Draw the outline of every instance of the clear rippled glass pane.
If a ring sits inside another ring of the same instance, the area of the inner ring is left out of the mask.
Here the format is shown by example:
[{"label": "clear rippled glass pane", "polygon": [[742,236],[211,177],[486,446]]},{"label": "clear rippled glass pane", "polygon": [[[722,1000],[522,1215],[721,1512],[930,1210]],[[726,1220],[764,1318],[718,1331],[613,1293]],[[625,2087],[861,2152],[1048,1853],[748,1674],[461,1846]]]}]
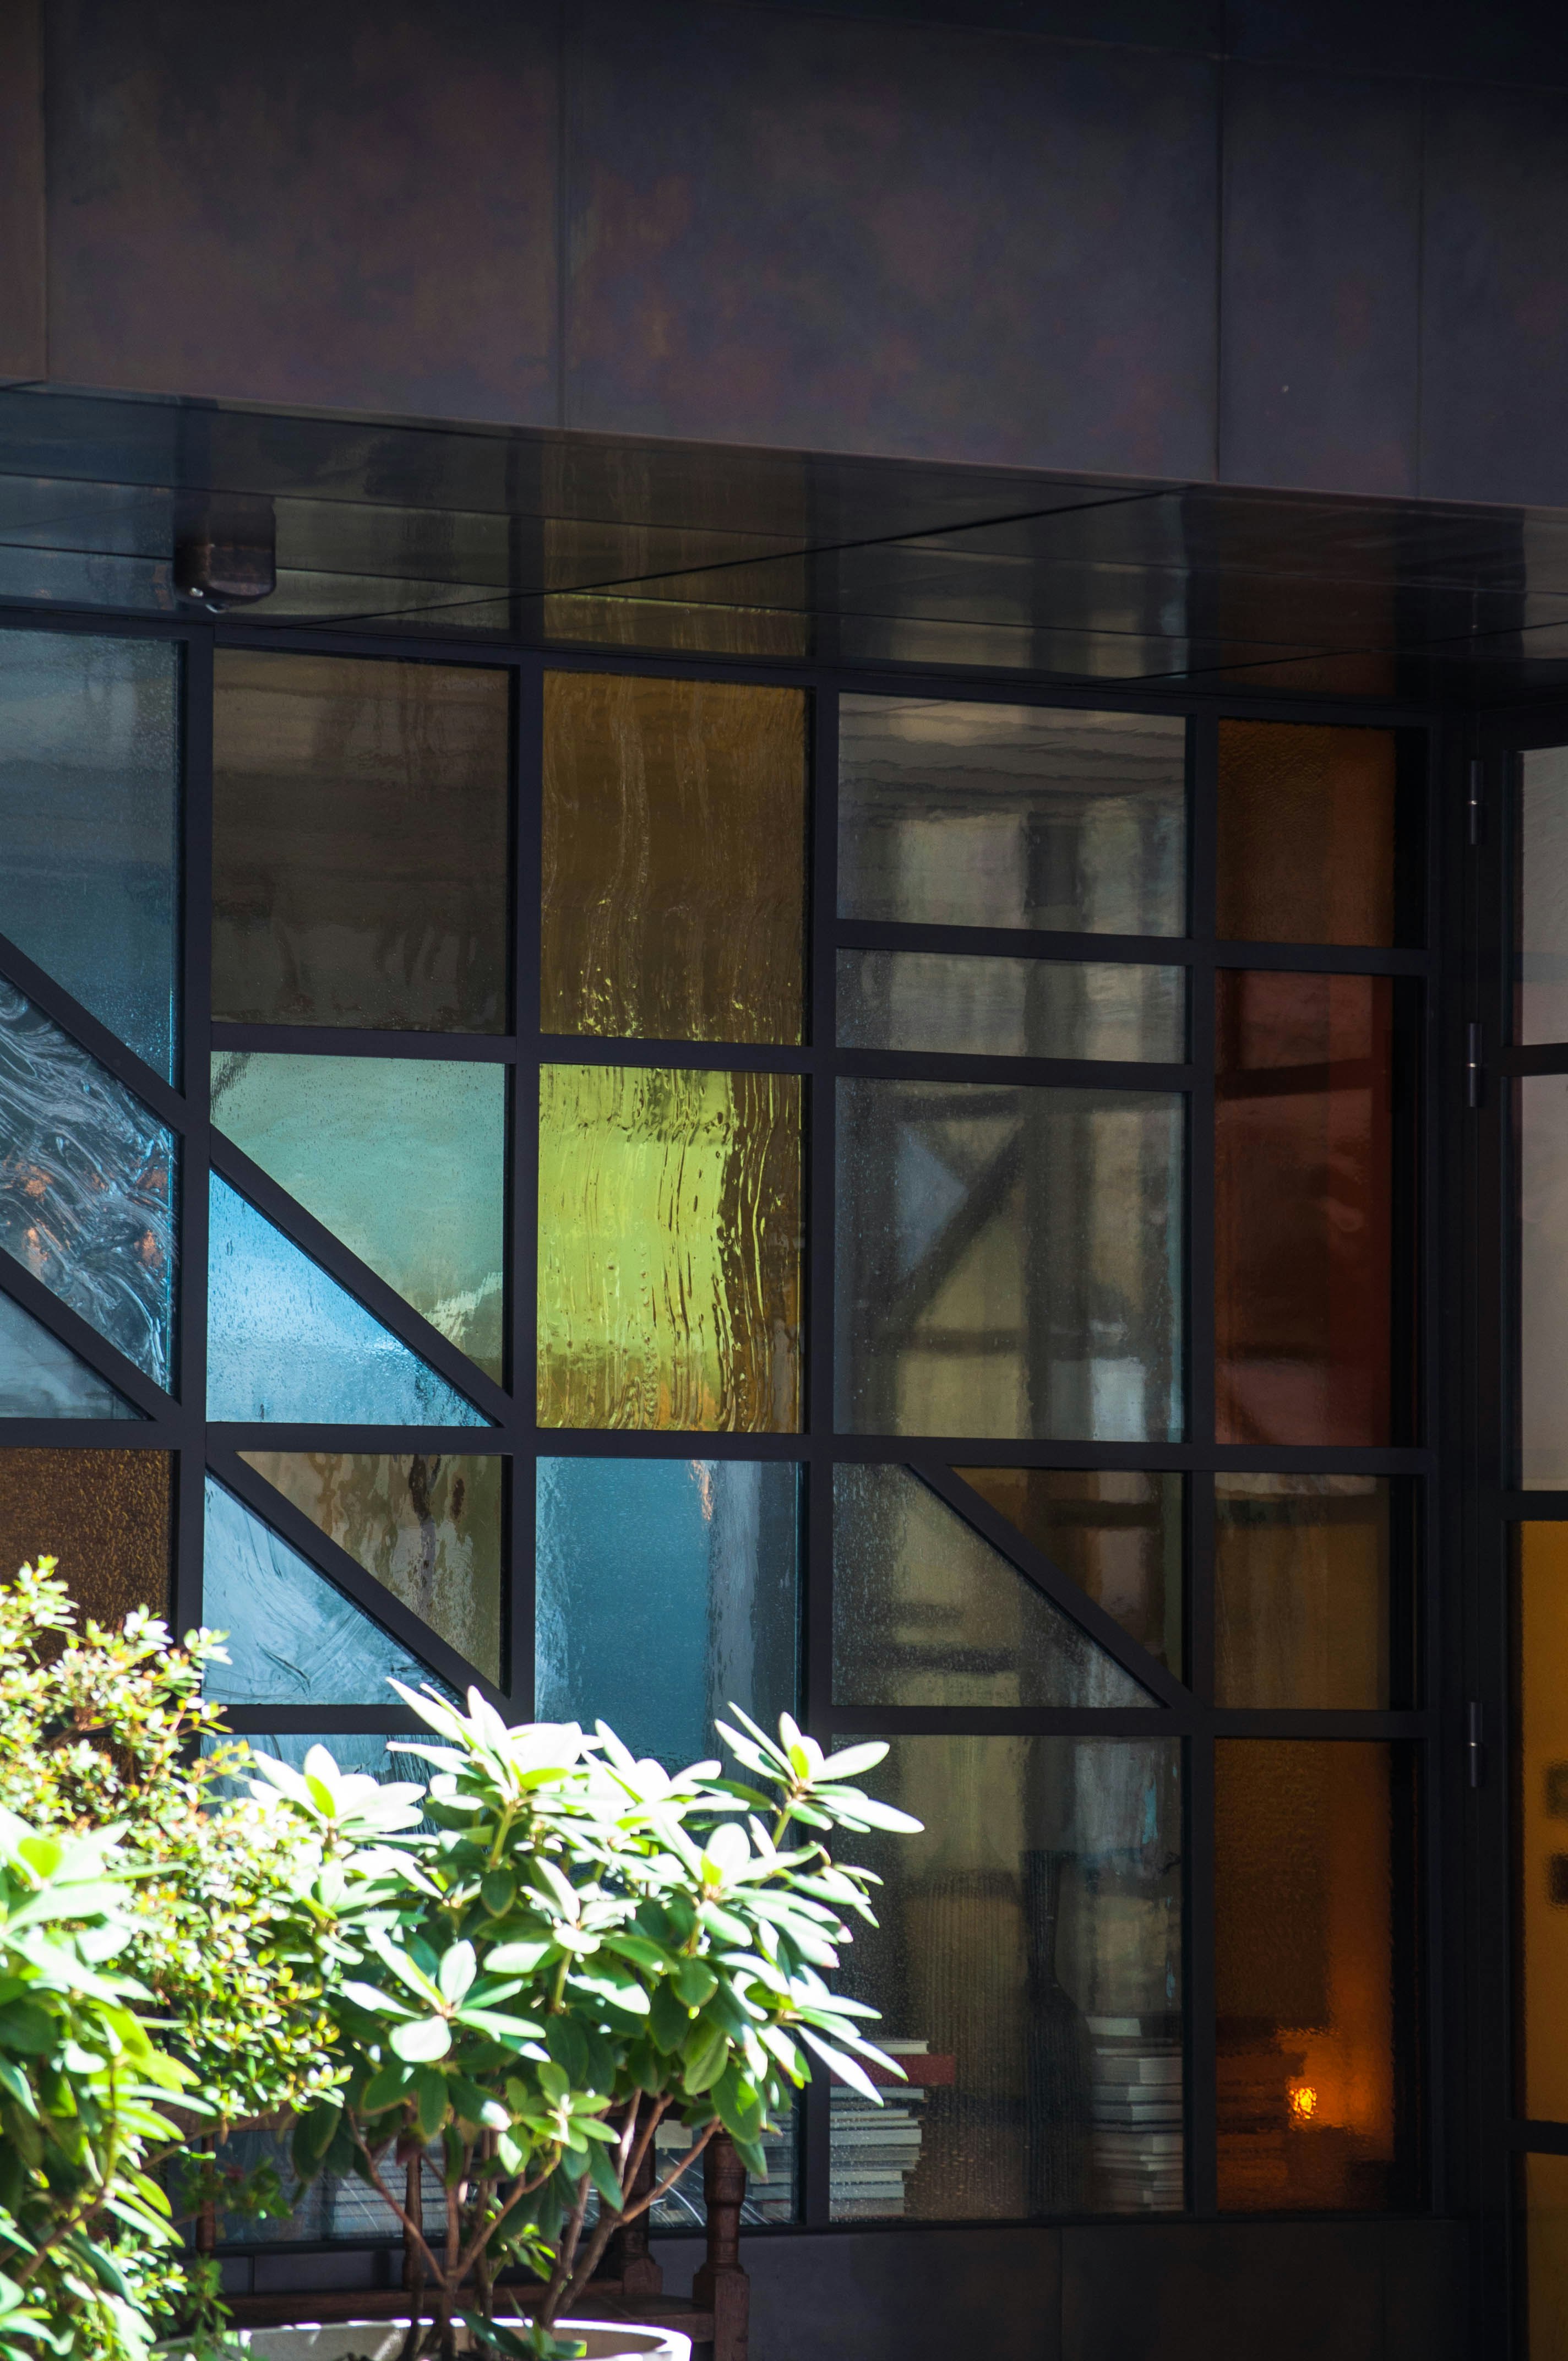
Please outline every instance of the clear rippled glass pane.
[{"label": "clear rippled glass pane", "polygon": [[208,1628],[225,1632],[229,1664],[214,1665],[207,1681],[208,1693],[226,1704],[397,1704],[386,1684],[393,1677],[417,1688],[432,1679],[426,1667],[213,1477],[206,1479],[203,1620]]},{"label": "clear rippled glass pane", "polygon": [[241,1455],[253,1468],[479,1671],[494,1681],[500,1676],[503,1462],[498,1457],[444,1454],[394,1455],[248,1451]]},{"label": "clear rippled glass pane", "polygon": [[836,1384],[839,1429],[857,1433],[1135,1441],[1177,1439],[1182,1423],[1182,1100],[1176,1094],[854,1079],[839,1083]]},{"label": "clear rippled glass pane", "polygon": [[963,1466],[953,1470],[1157,1660],[1181,1676],[1183,1628],[1184,1485],[1182,1476],[1128,1470],[1080,1470]]},{"label": "clear rippled glass pane", "polygon": [[839,911],[870,919],[1141,935],[1175,935],[1184,931],[1186,846],[1185,725],[1179,718],[847,694],[839,701]]},{"label": "clear rippled glass pane", "polygon": [[179,757],[177,719],[178,650],[166,642],[0,631],[0,930],[159,1074],[173,1079],[176,1041]]},{"label": "clear rippled glass pane", "polygon": [[136,1419],[139,1415],[119,1393],[38,1321],[8,1297],[0,1292],[0,1418]]},{"label": "clear rippled glass pane", "polygon": [[504,1363],[504,1226],[506,1191],[506,1068],[499,1063],[224,1052],[213,1060],[213,1122],[441,1333],[499,1381]]},{"label": "clear rippled glass pane", "polygon": [[173,1137],[133,1093],[12,987],[0,979],[0,1246],[159,1385],[170,1384],[175,1268],[172,1209],[176,1151]]},{"label": "clear rippled glass pane", "polygon": [[538,1416],[541,1426],[794,1432],[800,1415],[801,1082],[792,1075],[547,1066],[540,1073]]},{"label": "clear rippled glass pane", "polygon": [[251,1205],[214,1174],[209,1198],[208,1417],[216,1421],[485,1427],[489,1422]]},{"label": "clear rippled glass pane", "polygon": [[837,956],[838,1035],[840,1046],[938,1053],[1175,1063],[1185,1058],[1186,977],[1180,968],[981,957],[940,953],[840,950]]},{"label": "clear rippled glass pane", "polygon": [[833,1475],[833,1697],[836,1704],[871,1706],[1137,1708],[1154,1704],[1149,1695],[1077,1624],[908,1470],[895,1466],[840,1465]]},{"label": "clear rippled glass pane", "polygon": [[799,1472],[793,1464],[556,1457],[538,1462],[534,1709],[542,1719],[607,1720],[633,1750],[676,1767],[718,1752],[712,1719],[736,1703],[771,1730],[796,1700]]}]

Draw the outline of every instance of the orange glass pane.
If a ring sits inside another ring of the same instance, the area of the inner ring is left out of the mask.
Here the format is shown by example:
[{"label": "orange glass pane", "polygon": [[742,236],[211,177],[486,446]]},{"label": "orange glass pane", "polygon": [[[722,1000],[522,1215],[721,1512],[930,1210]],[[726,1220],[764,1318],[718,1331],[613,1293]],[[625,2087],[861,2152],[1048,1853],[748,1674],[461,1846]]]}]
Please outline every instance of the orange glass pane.
[{"label": "orange glass pane", "polygon": [[1516,1653],[1518,1699],[1517,1783],[1520,2112],[1532,2119],[1568,2122],[1568,1524],[1530,1521],[1519,1528]]},{"label": "orange glass pane", "polygon": [[1538,2154],[1522,2158],[1523,2170],[1528,2307],[1528,2361],[1568,2361],[1568,2156]]},{"label": "orange glass pane", "polygon": [[1143,1472],[965,1466],[953,1470],[1150,1653],[1179,1676],[1182,1665],[1183,1479],[1179,1475]]},{"label": "orange glass pane", "polygon": [[1223,970],[1217,977],[1216,1168],[1216,1435],[1222,1443],[1375,1445],[1392,1440],[1393,1340],[1392,1330],[1392,979]]},{"label": "orange glass pane", "polygon": [[1219,790],[1216,924],[1222,939],[1389,946],[1396,939],[1395,856],[1397,740],[1391,730],[1223,719],[1219,726]]},{"label": "orange glass pane", "polygon": [[170,1606],[170,1456],[153,1449],[0,1449],[0,1578],[9,1579],[18,1566],[47,1554],[59,1559],[58,1572],[84,1615],[115,1624],[138,1606],[166,1615]]},{"label": "orange glass pane", "polygon": [[1395,1977],[1397,1809],[1395,1749],[1371,1741],[1223,1740],[1215,1747],[1215,1936],[1220,2205],[1229,2210],[1380,2209],[1395,2203],[1402,2128],[1397,2101]]}]

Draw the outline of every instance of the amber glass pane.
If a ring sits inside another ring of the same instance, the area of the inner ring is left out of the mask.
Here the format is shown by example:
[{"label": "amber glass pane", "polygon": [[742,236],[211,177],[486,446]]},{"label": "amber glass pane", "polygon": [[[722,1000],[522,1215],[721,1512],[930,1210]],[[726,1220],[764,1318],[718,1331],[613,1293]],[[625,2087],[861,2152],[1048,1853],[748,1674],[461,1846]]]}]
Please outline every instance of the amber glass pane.
[{"label": "amber glass pane", "polygon": [[1521,2113],[1532,2119],[1568,2122],[1568,1524],[1532,1521],[1519,1526],[1516,1675],[1518,1686],[1519,1852]]},{"label": "amber glass pane", "polygon": [[46,1554],[59,1558],[59,1573],[84,1614],[113,1624],[139,1606],[165,1615],[169,1610],[170,1459],[157,1450],[0,1449],[0,1579],[9,1579],[18,1566]]},{"label": "amber glass pane", "polygon": [[548,1032],[677,1040],[794,1043],[802,1038],[806,782],[805,697],[799,690],[598,674],[545,675],[543,864],[542,1026]]},{"label": "amber glass pane", "polygon": [[1395,824],[1398,741],[1391,730],[1223,719],[1219,726],[1219,804],[1216,925],[1223,939],[1387,946],[1395,941]]},{"label": "amber glass pane", "polygon": [[1217,977],[1216,1167],[1216,1434],[1222,1443],[1376,1445],[1392,1439],[1392,980],[1379,977],[1222,971]]},{"label": "amber glass pane", "polygon": [[1179,1675],[1182,1664],[1183,1477],[1134,1471],[1099,1471],[965,1466],[954,1470],[1153,1655]]},{"label": "amber glass pane", "polygon": [[214,670],[213,1008],[219,1019],[412,1029],[498,1031],[506,1024],[510,675],[500,670],[220,648]]},{"label": "amber glass pane", "polygon": [[1568,2156],[1538,2154],[1522,2158],[1525,2198],[1529,2361],[1568,2361]]},{"label": "amber glass pane", "polygon": [[1215,1479],[1215,1699],[1222,1707],[1381,1710],[1390,1704],[1389,1482],[1364,1477],[1222,1473]]},{"label": "amber glass pane", "polygon": [[1231,2210],[1343,2208],[1376,2210],[1397,2202],[1396,2168],[1404,2144],[1397,2103],[1395,1996],[1396,1856],[1404,1850],[1394,1748],[1372,1741],[1223,1740],[1215,1747],[1215,1948],[1220,2204]]},{"label": "amber glass pane", "polygon": [[540,1073],[538,1418],[542,1426],[792,1432],[799,1425],[802,1190],[801,1082],[792,1075],[547,1065]]}]

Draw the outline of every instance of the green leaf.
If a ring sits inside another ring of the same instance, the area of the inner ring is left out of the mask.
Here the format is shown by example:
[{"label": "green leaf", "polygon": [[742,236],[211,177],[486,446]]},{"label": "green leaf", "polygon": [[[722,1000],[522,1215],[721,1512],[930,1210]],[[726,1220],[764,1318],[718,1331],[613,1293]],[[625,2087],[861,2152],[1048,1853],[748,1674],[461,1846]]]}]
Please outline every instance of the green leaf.
[{"label": "green leaf", "polygon": [[614,2213],[620,2212],[623,2202],[623,2192],[608,2148],[601,2143],[592,2140],[588,2143],[587,2164],[589,2175],[604,2203]]},{"label": "green leaf", "polygon": [[680,1999],[691,2007],[701,2009],[717,1987],[718,1978],[705,1961],[697,1958],[685,1957],[679,1960],[673,1981]]},{"label": "green leaf", "polygon": [[451,2048],[451,2030],[444,2017],[433,2016],[398,2025],[393,2027],[389,2038],[390,2046],[399,2057],[410,2062],[433,2061],[447,2055]]},{"label": "green leaf", "polygon": [[[517,1889],[515,1878],[509,1870],[498,1868],[488,1872],[481,1880],[480,1895],[485,1908],[492,1917],[502,1918],[508,1914],[515,1903]],[[493,1967],[493,1958],[486,1963]]]},{"label": "green leaf", "polygon": [[327,2101],[308,2108],[298,2119],[293,2132],[291,2154],[295,2170],[306,2180],[313,2177],[339,2128],[342,2118],[341,2104],[336,2101]]},{"label": "green leaf", "polygon": [[448,1949],[441,1959],[438,1973],[438,1981],[442,1998],[450,2004],[456,2005],[464,2000],[474,1982],[477,1971],[477,1960],[473,1945],[466,1940],[461,1940]]},{"label": "green leaf", "polygon": [[408,2092],[411,2078],[405,2067],[397,2061],[387,2061],[374,2073],[360,2097],[359,2107],[364,2116],[373,2117],[381,2114],[402,2099]]},{"label": "green leaf", "polygon": [[501,1975],[531,1975],[555,1947],[551,1937],[541,1937],[520,1939],[500,1945],[487,1954],[486,1968],[488,1974]]},{"label": "green leaf", "polygon": [[699,2020],[686,2044],[686,2063],[683,2078],[683,2088],[688,2095],[697,2095],[709,2088],[723,2070],[728,2055],[729,2044],[723,2032]]},{"label": "green leaf", "polygon": [[421,2136],[426,2144],[434,2139],[445,2123],[448,2104],[448,2088],[446,2077],[427,2065],[417,2070],[413,2079],[417,2123]]},{"label": "green leaf", "polygon": [[691,2013],[668,1982],[662,1982],[656,1985],[651,1997],[650,2029],[660,2048],[666,2052],[677,2051],[685,2040],[691,2023]]}]

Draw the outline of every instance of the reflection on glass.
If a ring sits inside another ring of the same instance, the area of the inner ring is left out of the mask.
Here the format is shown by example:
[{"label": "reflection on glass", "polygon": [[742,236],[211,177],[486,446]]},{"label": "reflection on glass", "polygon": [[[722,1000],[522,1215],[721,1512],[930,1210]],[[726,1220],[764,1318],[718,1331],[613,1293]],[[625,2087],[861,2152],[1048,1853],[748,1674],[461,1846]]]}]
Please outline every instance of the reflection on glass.
[{"label": "reflection on glass", "polygon": [[1519,2112],[1530,2119],[1568,2122],[1568,1525],[1533,1521],[1519,1527],[1516,1642],[1519,2003]]},{"label": "reflection on glass", "polygon": [[479,1671],[494,1681],[500,1676],[502,1463],[499,1457],[430,1453],[408,1455],[256,1451],[240,1455],[270,1484]]},{"label": "reflection on glass", "polygon": [[223,1020],[495,1032],[505,1027],[508,928],[509,675],[505,671],[220,647],[214,658],[213,1013]]},{"label": "reflection on glass", "polygon": [[1387,977],[1221,971],[1217,977],[1216,1170],[1216,1433],[1221,1443],[1374,1445],[1392,1440],[1392,981]]},{"label": "reflection on glass", "polygon": [[794,1432],[800,1415],[801,1082],[791,1075],[547,1065],[540,1073],[538,1420],[544,1426],[761,1432]]},{"label": "reflection on glass", "polygon": [[175,1045],[178,756],[177,713],[178,650],[169,642],[5,631],[0,638],[0,930],[160,1075],[173,1079]]},{"label": "reflection on glass", "polygon": [[387,1683],[394,1677],[417,1689],[432,1681],[428,1669],[213,1477],[206,1480],[203,1621],[208,1628],[226,1633],[227,1664],[214,1664],[207,1676],[208,1693],[225,1704],[391,1704]]},{"label": "reflection on glass", "polygon": [[545,674],[541,1023],[546,1032],[687,1040],[795,1043],[802,1038],[805,884],[806,697],[796,689],[587,673]]},{"label": "reflection on glass", "polygon": [[799,1470],[788,1463],[543,1457],[537,1463],[535,1713],[542,1719],[608,1720],[631,1749],[677,1768],[718,1752],[712,1721],[735,1703],[771,1730],[796,1700]]},{"label": "reflection on glass", "polygon": [[984,957],[939,953],[840,950],[837,954],[838,1035],[841,1047],[1057,1059],[1180,1062],[1185,1056],[1185,972],[1179,968]]},{"label": "reflection on glass", "polygon": [[839,1465],[833,1472],[833,1697],[836,1704],[874,1706],[1147,1708],[1154,1700],[1087,1633],[908,1470],[893,1465]]},{"label": "reflection on glass", "polygon": [[[770,2222],[795,2222],[799,2215],[797,2187],[797,2106],[785,2112],[776,2129],[761,2139],[766,2169],[762,2177],[748,2175],[740,2213],[741,2228]],[[707,2215],[703,2187],[704,2159],[698,2157],[652,2211],[649,2222],[655,2232],[690,2235],[706,2228]],[[659,2181],[663,2181],[695,2136],[689,2127],[664,2118],[655,2135]]]},{"label": "reflection on glass", "polygon": [[1222,719],[1219,724],[1218,826],[1216,926],[1222,939],[1390,946],[1395,940],[1395,841],[1397,740],[1393,730]]},{"label": "reflection on glass", "polygon": [[170,1383],[175,1251],[171,1213],[175,1141],[136,1096],[7,983],[0,979],[0,1246],[160,1386]]},{"label": "reflection on glass", "polygon": [[498,1380],[503,1368],[506,1068],[498,1063],[230,1052],[213,1060],[212,1110],[214,1124],[437,1330]]},{"label": "reflection on glass", "polygon": [[214,1421],[484,1426],[485,1418],[245,1200],[214,1174],[210,1196],[207,1351],[208,1417]]},{"label": "reflection on glass", "polygon": [[1175,1439],[1181,1422],[1182,1103],[1178,1094],[856,1080],[838,1084],[837,1375],[839,1428],[862,1433],[1135,1441]]},{"label": "reflection on glass", "polygon": [[[225,2213],[218,2219],[220,2244],[248,2248],[299,2244],[386,2244],[400,2233],[397,2220],[375,2189],[354,2174],[320,2173],[303,2190],[297,2188],[289,2135],[260,2127],[234,2131],[217,2148],[219,2165],[247,2176],[263,2164],[271,2164],[287,2193],[299,2199],[290,2214],[262,2218]],[[430,2226],[444,2220],[444,2189],[433,2167],[427,2160],[422,2175],[423,2221]],[[254,1744],[277,1753],[294,1744],[301,1757],[315,1739],[259,1739]],[[341,1763],[340,1745],[358,1743],[378,1750],[382,1740],[344,1741],[329,1736],[322,1741]],[[356,1761],[353,1768],[368,1771],[378,1767],[372,1761]],[[442,2241],[437,2235],[432,2240],[439,2251]]]},{"label": "reflection on glass", "polygon": [[1568,2156],[1535,2154],[1521,2158],[1525,2200],[1525,2235],[1530,2361],[1568,2361]]},{"label": "reflection on glass", "polygon": [[870,919],[1142,935],[1179,935],[1185,925],[1185,724],[1178,718],[850,694],[839,700],[839,912]]},{"label": "reflection on glass", "polygon": [[1526,1488],[1568,1488],[1568,1359],[1562,1344],[1568,1328],[1568,1075],[1526,1077],[1519,1084],[1520,1341],[1519,1402],[1521,1479]]},{"label": "reflection on glass", "polygon": [[1390,1484],[1387,1479],[1341,1475],[1221,1473],[1215,1477],[1215,1701],[1224,1708],[1379,1710],[1390,1705]]},{"label": "reflection on glass", "polygon": [[1516,1038],[1528,1045],[1568,1041],[1568,747],[1551,747],[1525,752],[1520,757],[1518,878],[1519,971],[1516,1001]]},{"label": "reflection on glass", "polygon": [[925,1822],[923,1836],[861,1837],[857,1856],[883,1876],[875,1928],[858,1928],[839,1981],[883,2012],[874,2037],[905,2064],[909,2084],[890,2084],[881,2110],[836,2084],[832,2095],[830,2206],[833,2218],[1006,2218],[1053,2213],[1171,2212],[1184,2202],[1180,1752],[1178,1741],[960,1736],[898,1737],[869,1786]]},{"label": "reflection on glass", "polygon": [[57,1573],[85,1616],[115,1627],[138,1607],[168,1614],[170,1557],[170,1456],[163,1451],[139,1449],[0,1449],[0,1580],[9,1580],[20,1565],[48,1554],[59,1559]]},{"label": "reflection on glass", "polygon": [[6,1295],[0,1294],[0,1418],[38,1418],[136,1419],[138,1414],[120,1394],[38,1320]]},{"label": "reflection on glass", "polygon": [[1182,1667],[1183,1477],[1143,1472],[962,1466],[954,1470],[1158,1661],[1180,1677]]},{"label": "reflection on glass", "polygon": [[1220,2204],[1229,2210],[1386,2209],[1401,2199],[1405,2142],[1396,2067],[1395,1945],[1409,1930],[1396,1922],[1396,1870],[1404,1870],[1411,1817],[1406,1770],[1390,1746],[1375,1741],[1222,1740],[1215,1746],[1215,1900]]}]

